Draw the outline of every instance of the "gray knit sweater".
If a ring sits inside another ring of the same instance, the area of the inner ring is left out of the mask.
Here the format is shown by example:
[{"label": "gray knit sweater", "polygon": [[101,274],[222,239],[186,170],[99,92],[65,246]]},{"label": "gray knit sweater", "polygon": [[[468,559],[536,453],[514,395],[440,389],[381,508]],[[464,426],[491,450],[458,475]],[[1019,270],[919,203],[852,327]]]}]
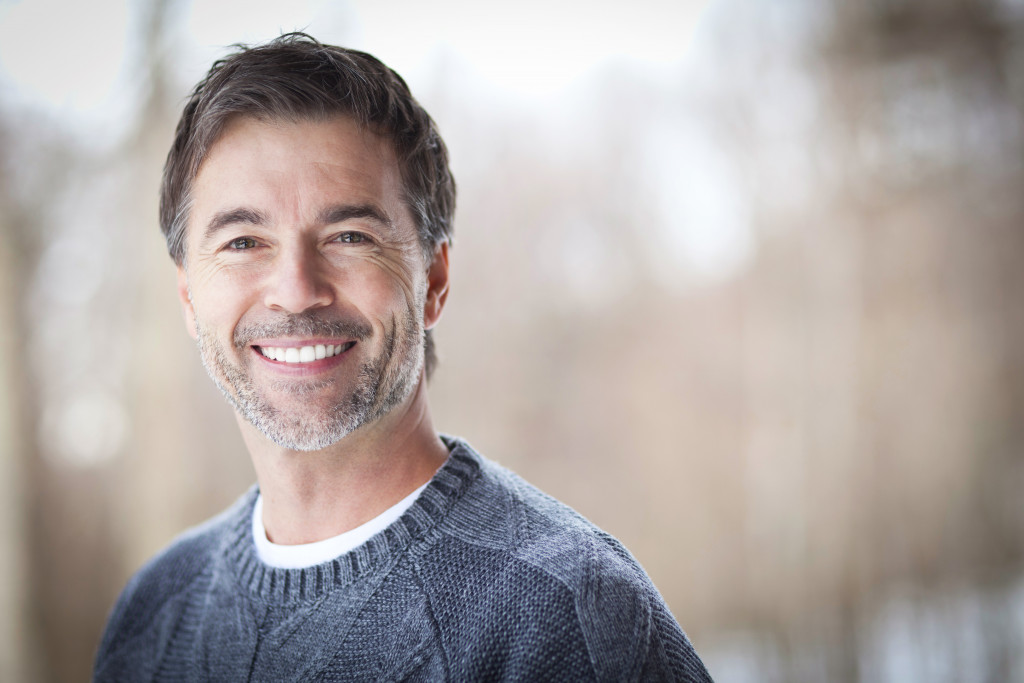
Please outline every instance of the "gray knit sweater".
[{"label": "gray knit sweater", "polygon": [[401,518],[361,546],[329,562],[305,569],[275,569],[260,562],[250,533],[255,487],[219,517],[183,535],[131,579],[113,610],[97,656],[94,674],[97,681],[179,680],[186,681],[615,681],[648,680],[711,681],[708,673],[644,571],[619,542],[512,473],[478,455],[463,441],[447,439],[451,453],[447,462]]}]

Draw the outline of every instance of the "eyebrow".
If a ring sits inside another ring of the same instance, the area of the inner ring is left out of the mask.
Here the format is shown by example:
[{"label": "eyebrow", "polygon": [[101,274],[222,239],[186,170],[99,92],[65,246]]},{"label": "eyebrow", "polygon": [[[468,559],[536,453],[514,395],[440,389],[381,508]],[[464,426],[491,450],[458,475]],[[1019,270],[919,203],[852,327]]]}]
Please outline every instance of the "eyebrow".
[{"label": "eyebrow", "polygon": [[237,224],[247,224],[256,226],[265,225],[267,222],[266,216],[261,212],[253,209],[245,208],[235,208],[218,212],[213,216],[207,225],[204,234],[204,240],[209,240],[215,233],[227,226]]},{"label": "eyebrow", "polygon": [[394,223],[383,211],[373,204],[350,205],[346,204],[327,207],[319,212],[317,220],[320,225],[332,225],[359,218],[369,218],[379,223],[393,233],[395,229]]},{"label": "eyebrow", "polygon": [[[319,212],[316,220],[319,225],[332,225],[359,218],[369,218],[379,223],[391,232],[395,232],[394,222],[381,210],[373,204],[365,204],[353,205],[344,204],[327,207]],[[217,212],[208,223],[204,232],[204,241],[208,241],[219,231],[228,226],[242,224],[257,226],[264,226],[269,222],[265,214],[255,209],[240,207]]]}]

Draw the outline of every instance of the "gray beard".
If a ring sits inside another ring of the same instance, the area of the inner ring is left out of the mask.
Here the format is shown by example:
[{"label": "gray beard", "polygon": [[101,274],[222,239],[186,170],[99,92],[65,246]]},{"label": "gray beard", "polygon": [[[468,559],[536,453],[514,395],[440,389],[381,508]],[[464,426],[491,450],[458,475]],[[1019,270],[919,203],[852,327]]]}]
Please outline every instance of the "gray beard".
[{"label": "gray beard", "polygon": [[[224,349],[196,318],[199,351],[204,368],[230,404],[251,424],[275,444],[297,451],[315,451],[332,445],[360,427],[378,420],[403,402],[417,386],[423,363],[423,326],[411,310],[407,310],[401,325],[393,318],[392,331],[385,336],[381,353],[360,368],[351,392],[336,404],[324,409],[311,409],[292,414],[283,412],[271,404],[260,392],[249,373],[229,360]],[[324,320],[308,313],[289,317],[280,323],[247,326],[236,331],[234,342],[239,351],[247,354],[250,340],[261,337],[290,336],[340,336],[363,340],[369,338],[371,331],[368,325]],[[335,379],[305,381],[292,379],[276,381],[271,387],[274,391],[286,391],[297,397],[311,396],[334,385]]]}]

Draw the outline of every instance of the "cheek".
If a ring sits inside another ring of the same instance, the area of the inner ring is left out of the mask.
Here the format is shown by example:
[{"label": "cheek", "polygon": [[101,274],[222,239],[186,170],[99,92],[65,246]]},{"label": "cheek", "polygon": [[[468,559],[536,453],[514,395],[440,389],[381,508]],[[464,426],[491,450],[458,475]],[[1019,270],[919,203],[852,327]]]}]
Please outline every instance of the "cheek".
[{"label": "cheek", "polygon": [[192,286],[193,306],[199,322],[206,327],[227,328],[230,334],[245,312],[250,308],[259,287],[252,277],[238,272],[228,277],[224,272],[195,281]]},{"label": "cheek", "polygon": [[388,269],[375,269],[363,273],[361,277],[353,278],[352,287],[347,289],[347,298],[369,318],[378,321],[386,327],[390,326],[392,318],[416,307],[416,299],[408,277],[402,277]]}]

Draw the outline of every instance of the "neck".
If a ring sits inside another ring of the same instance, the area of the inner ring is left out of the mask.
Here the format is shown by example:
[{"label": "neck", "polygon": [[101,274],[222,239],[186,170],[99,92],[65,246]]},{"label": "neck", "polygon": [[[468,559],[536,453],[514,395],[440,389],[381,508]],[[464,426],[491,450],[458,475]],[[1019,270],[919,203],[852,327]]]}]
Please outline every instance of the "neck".
[{"label": "neck", "polygon": [[238,418],[242,433],[251,455],[263,499],[263,521],[270,541],[287,545],[315,542],[349,531],[374,518],[429,480],[447,458],[447,450],[432,426],[423,378],[409,399],[374,423],[363,426],[323,450],[307,452],[289,450],[271,442],[243,418]]}]

